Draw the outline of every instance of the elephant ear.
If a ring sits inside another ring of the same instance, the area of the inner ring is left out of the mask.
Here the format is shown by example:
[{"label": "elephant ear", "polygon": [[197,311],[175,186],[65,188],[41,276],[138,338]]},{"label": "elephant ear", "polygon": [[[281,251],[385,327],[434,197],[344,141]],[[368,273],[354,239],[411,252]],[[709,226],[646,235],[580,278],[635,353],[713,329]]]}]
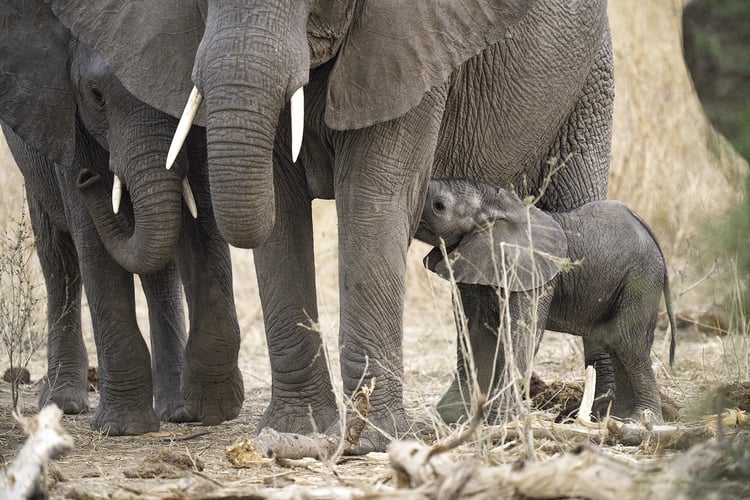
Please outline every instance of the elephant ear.
[{"label": "elephant ear", "polygon": [[24,0],[3,0],[0,4],[0,119],[33,149],[44,154],[52,161],[69,165],[73,160],[75,144],[75,104],[69,69],[70,62],[69,53],[70,33],[53,15],[48,5],[40,1]]},{"label": "elephant ear", "polygon": [[513,195],[508,194],[508,198],[515,198],[514,205],[492,220],[489,225],[466,234],[455,248],[447,254],[446,262],[439,247],[434,249],[424,259],[425,266],[445,279],[449,279],[451,271],[456,282],[496,286],[515,292],[533,290],[554,278],[560,270],[561,261],[567,256],[567,240],[561,226],[548,214],[533,206],[525,204]]},{"label": "elephant ear", "polygon": [[[196,52],[204,32],[206,8],[206,1],[160,0],[151,2],[112,0],[47,0],[60,21],[77,37],[101,55],[108,67],[118,78],[128,91],[140,100],[162,111],[177,117],[181,115],[192,86],[191,76]],[[194,123],[201,125],[205,124],[204,113],[199,111]]]},{"label": "elephant ear", "polygon": [[429,1],[364,0],[360,4],[340,50],[329,80],[325,122],[332,129],[343,130],[361,128],[400,117],[419,104],[425,92],[445,82],[455,68],[504,36],[506,28],[524,16],[533,0],[441,0]]}]

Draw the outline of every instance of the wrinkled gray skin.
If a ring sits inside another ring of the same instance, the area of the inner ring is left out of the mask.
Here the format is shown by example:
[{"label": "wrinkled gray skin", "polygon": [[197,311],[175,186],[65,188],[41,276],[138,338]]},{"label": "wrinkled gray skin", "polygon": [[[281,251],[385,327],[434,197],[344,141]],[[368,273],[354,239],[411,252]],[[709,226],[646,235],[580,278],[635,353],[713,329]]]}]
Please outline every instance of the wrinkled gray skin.
[{"label": "wrinkled gray skin", "polygon": [[[544,212],[523,202],[513,193],[486,183],[464,178],[447,178],[430,180],[424,209],[416,237],[437,247],[425,258],[425,265],[446,279],[453,277],[459,285],[463,304],[476,303],[482,306],[469,309],[482,311],[480,316],[468,316],[469,324],[480,322],[482,332],[473,327],[469,340],[481,391],[494,393],[507,386],[503,341],[497,334],[500,323],[499,301],[486,299],[485,288],[499,289],[501,297],[507,297],[511,316],[511,341],[520,373],[524,374],[545,328],[581,336],[609,354],[612,361],[611,373],[603,373],[614,378],[614,395],[606,395],[598,379],[596,394],[605,396],[597,400],[593,413],[605,415],[611,400],[613,415],[626,418],[638,418],[648,409],[662,421],[661,402],[651,364],[650,353],[662,292],[665,297],[672,333],[670,364],[674,356],[674,322],[666,267],[662,252],[650,229],[622,203],[606,200],[592,202],[570,211],[555,213]],[[470,390],[465,363],[459,359],[457,380],[437,406],[445,421],[454,422],[466,416]],[[518,296],[538,296],[536,318],[517,308]],[[562,259],[567,257],[574,264],[572,268],[560,270]],[[502,408],[509,398],[503,394],[492,409]],[[440,248],[442,238],[447,254],[448,266]],[[515,253],[515,247],[534,250]],[[537,326],[531,332],[523,324]]]},{"label": "wrinkled gray skin", "polygon": [[[421,212],[430,176],[467,175],[500,184],[512,183],[525,191],[536,191],[549,169],[549,156],[565,159],[567,165],[546,192],[541,204],[550,209],[571,208],[606,196],[613,99],[613,69],[605,0],[518,0],[442,2],[295,0],[213,0],[190,2],[126,3],[115,1],[52,0],[53,9],[73,32],[99,51],[122,82],[137,98],[178,117],[194,83],[205,98],[196,122],[206,126],[211,195],[220,231],[233,246],[253,247],[273,375],[272,399],[259,424],[283,431],[338,430],[336,405],[318,334],[304,325],[317,320],[311,199],[336,197],[339,233],[341,373],[347,395],[377,376],[370,421],[357,451],[383,450],[391,438],[409,430],[403,402],[402,323],[406,253]],[[300,85],[305,85],[304,137],[299,160],[291,163],[289,98]]]},{"label": "wrinkled gray skin", "polygon": [[[70,414],[86,410],[88,403],[86,375],[87,357],[80,330],[80,285],[85,289],[92,317],[100,374],[100,402],[91,419],[92,427],[114,435],[143,433],[159,429],[159,420],[184,421],[197,420],[211,425],[237,416],[244,398],[242,379],[237,364],[239,336],[231,285],[231,266],[228,247],[215,226],[208,188],[204,129],[194,128],[172,172],[164,170],[164,159],[177,120],[131,96],[97,55],[71,36],[43,2],[1,2],[0,51],[7,56],[0,60],[0,119],[11,150],[25,178],[30,212],[48,293],[48,380],[39,397],[40,406],[53,401]],[[139,270],[149,306],[153,361],[136,323],[132,270]],[[180,181],[187,173],[198,205],[199,218],[195,220],[182,208]],[[114,171],[127,185],[118,216],[112,213],[111,189]],[[180,276],[190,310],[190,337],[186,335],[180,287]]]}]

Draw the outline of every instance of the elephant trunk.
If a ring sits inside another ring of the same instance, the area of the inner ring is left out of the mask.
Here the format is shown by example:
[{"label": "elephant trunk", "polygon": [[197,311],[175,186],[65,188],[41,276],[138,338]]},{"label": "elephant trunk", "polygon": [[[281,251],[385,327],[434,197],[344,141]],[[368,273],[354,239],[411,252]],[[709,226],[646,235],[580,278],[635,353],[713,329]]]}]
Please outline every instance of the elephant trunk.
[{"label": "elephant trunk", "polygon": [[82,170],[78,178],[78,185],[84,200],[103,243],[112,256],[122,267],[131,272],[139,274],[146,274],[161,270],[173,256],[181,227],[181,198],[180,183],[178,179],[166,179],[160,182],[149,181],[148,189],[144,189],[136,184],[128,186],[133,206],[134,222],[132,226],[125,219],[114,214],[110,202],[110,190],[101,176],[89,170]]},{"label": "elephant trunk", "polygon": [[[292,94],[307,82],[309,70],[309,49],[307,39],[307,20],[310,2],[255,2],[263,6],[240,0],[224,0],[220,2],[209,2],[205,34],[199,47],[192,79],[203,92],[207,115],[206,119],[209,176],[214,212],[219,230],[231,245],[250,249],[264,243],[274,227],[276,210],[273,176],[273,159],[280,114]],[[291,151],[284,133],[285,149]]]},{"label": "elephant trunk", "polygon": [[206,99],[208,108],[207,135],[209,178],[215,218],[220,231],[230,244],[242,248],[252,248],[260,246],[268,237],[275,223],[275,202],[272,160],[278,112],[283,104],[283,94],[266,100],[269,110],[259,110],[256,103],[248,102],[247,96],[258,94],[244,87],[223,84],[208,90]]}]

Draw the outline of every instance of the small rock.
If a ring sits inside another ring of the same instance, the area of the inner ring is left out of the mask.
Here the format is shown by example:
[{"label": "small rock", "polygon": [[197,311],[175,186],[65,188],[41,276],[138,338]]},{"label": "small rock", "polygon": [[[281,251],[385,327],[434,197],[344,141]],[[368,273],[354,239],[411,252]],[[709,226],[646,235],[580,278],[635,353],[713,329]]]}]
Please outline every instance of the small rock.
[{"label": "small rock", "polygon": [[88,388],[88,392],[97,392],[99,385],[99,379],[97,367],[89,367],[87,372]]},{"label": "small rock", "polygon": [[15,380],[19,384],[31,384],[30,373],[26,368],[18,367],[12,367],[14,368],[9,368],[4,372],[3,379],[4,381],[9,383]]}]

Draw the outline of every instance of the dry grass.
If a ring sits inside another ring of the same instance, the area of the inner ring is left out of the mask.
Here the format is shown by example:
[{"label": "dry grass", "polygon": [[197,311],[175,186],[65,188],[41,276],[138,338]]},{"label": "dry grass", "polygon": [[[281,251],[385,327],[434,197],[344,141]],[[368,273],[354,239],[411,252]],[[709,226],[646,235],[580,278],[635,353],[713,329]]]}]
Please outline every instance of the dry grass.
[{"label": "dry grass", "polygon": [[[712,222],[740,197],[744,178],[747,174],[747,164],[730,149],[724,140],[713,133],[697,98],[682,58],[680,12],[685,0],[661,0],[639,4],[637,10],[626,1],[610,1],[609,8],[615,55],[616,92],[613,151],[610,175],[610,197],[627,202],[653,227],[665,251],[673,277],[673,291],[679,295],[701,278],[713,264],[713,255],[701,244],[700,237],[705,224]],[[677,307],[699,308],[711,303],[726,301],[725,274],[716,271],[710,279],[683,296]]]}]

